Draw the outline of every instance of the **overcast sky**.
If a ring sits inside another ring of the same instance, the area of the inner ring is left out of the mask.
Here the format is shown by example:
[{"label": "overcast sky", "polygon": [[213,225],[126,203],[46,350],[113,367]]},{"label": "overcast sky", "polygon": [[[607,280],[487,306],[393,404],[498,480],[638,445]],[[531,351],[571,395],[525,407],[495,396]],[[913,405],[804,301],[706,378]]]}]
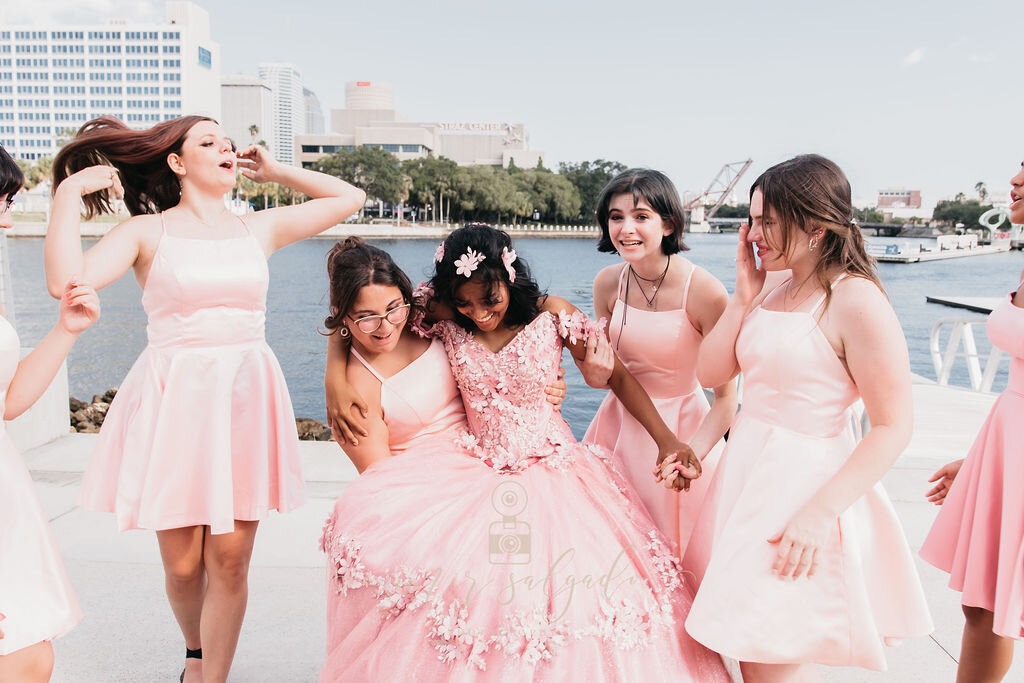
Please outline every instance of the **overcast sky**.
[{"label": "overcast sky", "polygon": [[[682,191],[699,191],[728,163],[752,157],[755,165],[741,183],[743,194],[759,171],[796,153],[817,152],[833,158],[848,172],[857,200],[872,202],[878,189],[896,187],[922,190],[926,204],[961,192],[971,195],[978,180],[986,182],[994,198],[1005,198],[1009,179],[1024,157],[1024,146],[1016,135],[1022,126],[1020,70],[1024,32],[1020,3],[990,0],[876,1],[653,0],[560,2],[556,0],[516,0],[506,3],[471,0],[376,0],[372,2],[236,0],[197,0],[211,15],[212,34],[222,47],[222,74],[256,74],[260,61],[293,62],[328,112],[344,106],[344,82],[359,80],[390,82],[399,114],[405,120],[519,122],[527,126],[531,148],[544,151],[548,166],[601,158],[664,170]],[[7,5],[4,23],[159,19],[164,15],[161,0],[0,0]]]}]

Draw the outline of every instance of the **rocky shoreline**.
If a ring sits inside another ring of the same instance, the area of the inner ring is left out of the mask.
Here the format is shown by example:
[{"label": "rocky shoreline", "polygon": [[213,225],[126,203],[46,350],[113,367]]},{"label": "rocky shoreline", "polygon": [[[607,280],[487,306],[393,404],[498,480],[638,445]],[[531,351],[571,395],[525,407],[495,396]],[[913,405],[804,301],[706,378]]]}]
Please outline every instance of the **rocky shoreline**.
[{"label": "rocky shoreline", "polygon": [[[113,388],[100,395],[94,395],[88,403],[72,397],[69,400],[70,419],[72,431],[82,433],[98,433],[111,403],[116,395],[117,389]],[[296,418],[296,429],[300,440],[319,441],[327,441],[332,440],[331,432],[322,422],[309,418]]]}]

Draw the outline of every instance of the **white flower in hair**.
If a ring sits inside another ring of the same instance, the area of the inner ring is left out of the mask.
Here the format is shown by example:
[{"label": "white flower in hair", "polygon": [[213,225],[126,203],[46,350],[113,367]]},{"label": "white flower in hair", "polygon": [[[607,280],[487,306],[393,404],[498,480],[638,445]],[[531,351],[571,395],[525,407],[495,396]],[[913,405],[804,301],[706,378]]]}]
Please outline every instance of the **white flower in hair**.
[{"label": "white flower in hair", "polygon": [[439,263],[444,259],[445,252],[444,241],[438,245],[435,251],[434,258],[435,263]]},{"label": "white flower in hair", "polygon": [[511,283],[514,283],[516,278],[516,274],[512,265],[515,261],[517,257],[516,251],[503,247],[502,252],[502,261],[508,273],[509,279]]},{"label": "white flower in hair", "polygon": [[471,275],[485,259],[484,255],[475,251],[470,246],[465,254],[455,261],[456,273],[469,278]]}]

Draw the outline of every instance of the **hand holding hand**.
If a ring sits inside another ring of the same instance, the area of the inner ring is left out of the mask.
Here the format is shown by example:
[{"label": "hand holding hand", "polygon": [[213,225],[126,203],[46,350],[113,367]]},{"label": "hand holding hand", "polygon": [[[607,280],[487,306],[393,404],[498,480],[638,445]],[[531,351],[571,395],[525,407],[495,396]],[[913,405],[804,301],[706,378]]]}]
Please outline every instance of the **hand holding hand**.
[{"label": "hand holding hand", "polygon": [[557,411],[560,411],[565,398],[567,394],[567,384],[564,379],[565,373],[565,369],[559,365],[556,379],[545,387],[545,391],[547,402],[554,406]]},{"label": "hand holding hand", "polygon": [[678,491],[688,491],[692,480],[700,477],[702,472],[700,460],[690,446],[676,440],[674,444],[669,444],[665,447],[660,447],[657,462],[653,473],[657,481],[662,482],[666,487]]},{"label": "hand holding hand", "polygon": [[837,518],[804,509],[791,518],[784,530],[767,541],[776,546],[776,557],[771,570],[782,578],[790,578],[794,580],[804,575],[810,577],[814,575],[818,565],[818,554],[828,541],[831,534],[836,530]]},{"label": "hand holding hand", "polygon": [[347,383],[337,383],[327,382],[325,388],[327,411],[327,425],[330,429],[335,440],[339,443],[346,441],[354,445],[359,445],[357,435],[365,437],[368,433],[366,426],[366,420],[368,416],[368,406],[359,394]]},{"label": "hand holding hand", "polygon": [[765,271],[757,266],[755,254],[755,247],[748,239],[750,228],[745,222],[739,229],[736,262],[736,282],[733,296],[745,305],[749,305],[757,296],[763,288],[766,275]]},{"label": "hand holding hand", "polygon": [[615,354],[605,334],[591,334],[586,343],[586,352],[582,361],[575,361],[587,385],[594,388],[607,388],[615,366]]},{"label": "hand holding hand", "polygon": [[961,468],[964,460],[960,459],[946,464],[936,471],[928,481],[931,482],[937,482],[934,487],[925,494],[928,501],[938,505],[942,505],[952,485],[954,480]]},{"label": "hand holding hand", "polygon": [[238,166],[242,175],[258,183],[276,182],[280,175],[281,164],[275,160],[267,149],[258,145],[251,145],[245,149],[238,152],[236,156]]},{"label": "hand holding hand", "polygon": [[66,332],[76,336],[96,322],[100,316],[100,304],[98,295],[92,287],[72,279],[67,285],[60,301],[59,323]]}]

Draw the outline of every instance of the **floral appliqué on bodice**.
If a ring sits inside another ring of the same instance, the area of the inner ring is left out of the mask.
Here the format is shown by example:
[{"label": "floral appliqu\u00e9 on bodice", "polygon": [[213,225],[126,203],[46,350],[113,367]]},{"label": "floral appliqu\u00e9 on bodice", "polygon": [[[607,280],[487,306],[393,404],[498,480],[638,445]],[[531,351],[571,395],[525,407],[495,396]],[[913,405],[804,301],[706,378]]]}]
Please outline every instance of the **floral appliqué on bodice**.
[{"label": "floral appliqu\u00e9 on bodice", "polygon": [[519,472],[538,462],[556,469],[566,469],[581,450],[601,456],[606,454],[578,443],[564,419],[546,400],[545,387],[555,379],[562,355],[563,338],[573,342],[589,339],[592,334],[603,334],[602,327],[577,310],[570,314],[563,311],[556,315],[545,312],[529,323],[499,351],[493,352],[478,342],[472,334],[449,320],[434,325],[433,332],[442,338],[466,408],[469,430],[461,437],[461,444],[494,469],[504,473]]}]

